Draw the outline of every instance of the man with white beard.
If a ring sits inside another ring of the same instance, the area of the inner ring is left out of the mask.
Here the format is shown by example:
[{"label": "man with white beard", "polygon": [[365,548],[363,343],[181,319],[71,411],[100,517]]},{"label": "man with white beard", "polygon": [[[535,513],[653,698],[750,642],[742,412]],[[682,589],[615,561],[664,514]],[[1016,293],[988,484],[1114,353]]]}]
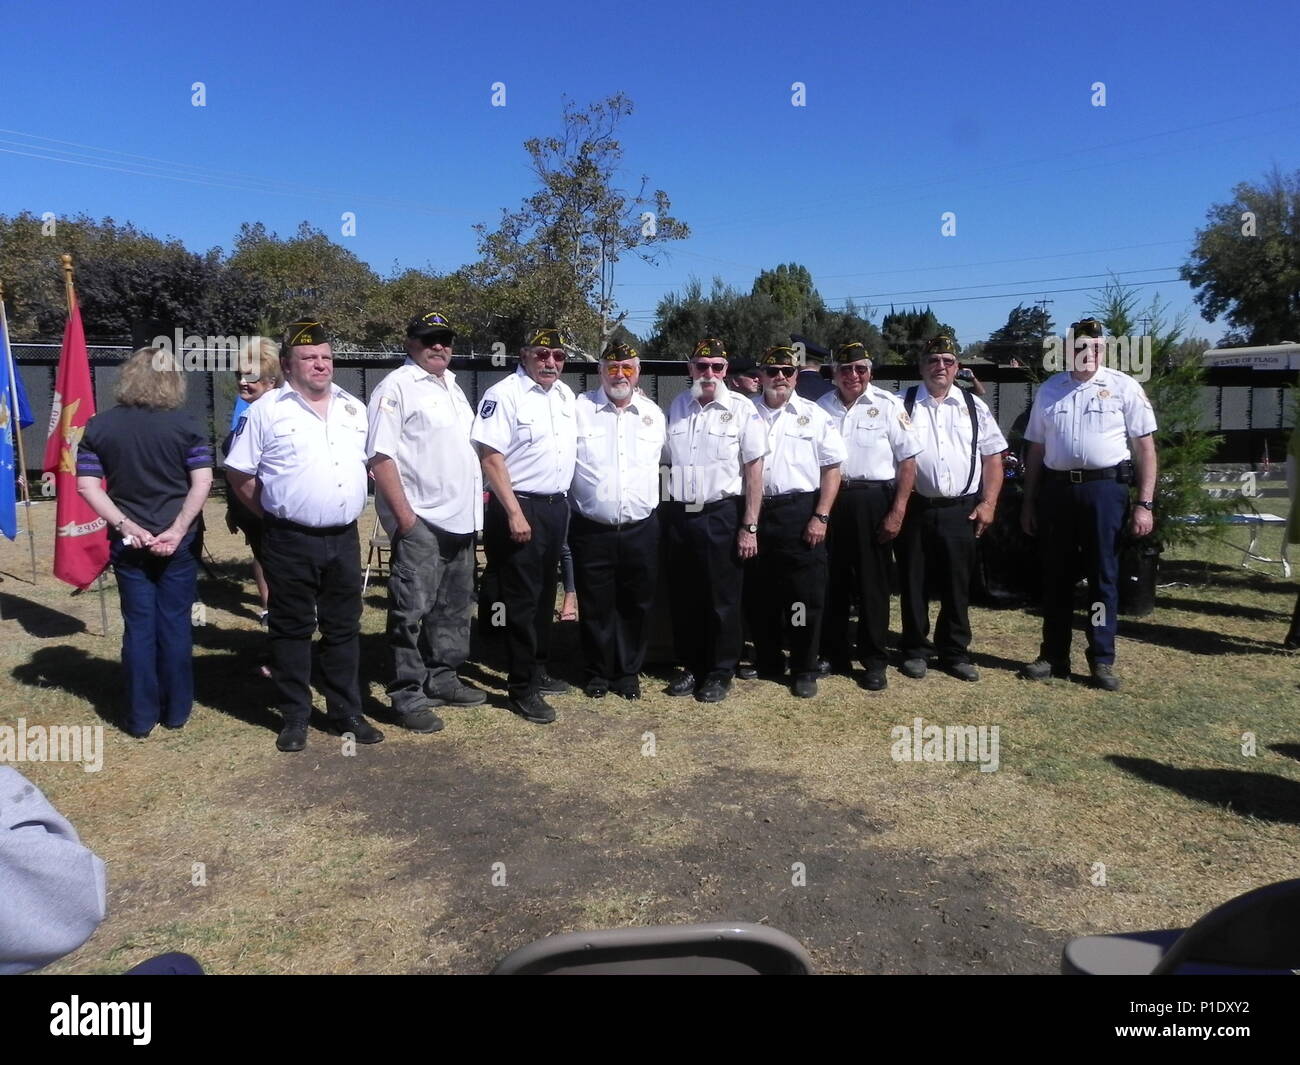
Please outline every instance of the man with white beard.
[{"label": "man with white beard", "polygon": [[675,651],[684,672],[668,686],[668,695],[692,695],[700,702],[718,702],[726,698],[741,652],[742,561],[755,556],[766,444],[758,413],[751,401],[728,390],[723,380],[727,372],[727,354],[720,340],[710,338],[697,342],[688,367],[693,387],[675,398],[668,413],[664,461],[670,468],[670,497],[661,510],[671,572],[670,591]]},{"label": "man with white beard", "polygon": [[637,390],[641,366],[637,352],[625,343],[610,343],[600,357],[600,386],[579,396],[576,401],[577,447],[574,477],[569,497],[572,510],[569,531],[579,608],[579,629],[586,669],[585,695],[597,699],[610,692],[632,701],[641,697],[639,678],[647,647],[647,622],[654,600],[658,566],[659,527],[654,515],[659,501],[659,464],[665,440],[665,418],[657,406]]}]

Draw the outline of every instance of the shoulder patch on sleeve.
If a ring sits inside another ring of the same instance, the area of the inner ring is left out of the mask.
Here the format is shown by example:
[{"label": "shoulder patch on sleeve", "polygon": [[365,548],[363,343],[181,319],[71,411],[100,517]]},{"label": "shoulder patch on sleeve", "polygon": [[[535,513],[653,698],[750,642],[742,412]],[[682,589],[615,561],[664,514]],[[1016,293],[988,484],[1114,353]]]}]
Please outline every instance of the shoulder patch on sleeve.
[{"label": "shoulder patch on sleeve", "polygon": [[901,425],[906,429],[910,430],[912,427],[912,421],[905,409],[901,407],[898,411],[898,418]]},{"label": "shoulder patch on sleeve", "polygon": [[484,400],[480,407],[479,416],[485,419],[491,417],[497,406],[496,401],[490,400]]},{"label": "shoulder patch on sleeve", "polygon": [[236,425],[234,432],[234,436],[238,437],[242,432],[246,425],[247,421],[247,415],[241,415]]},{"label": "shoulder patch on sleeve", "polygon": [[395,398],[386,396],[380,398],[380,410],[389,413],[394,413],[397,409],[397,404]]}]

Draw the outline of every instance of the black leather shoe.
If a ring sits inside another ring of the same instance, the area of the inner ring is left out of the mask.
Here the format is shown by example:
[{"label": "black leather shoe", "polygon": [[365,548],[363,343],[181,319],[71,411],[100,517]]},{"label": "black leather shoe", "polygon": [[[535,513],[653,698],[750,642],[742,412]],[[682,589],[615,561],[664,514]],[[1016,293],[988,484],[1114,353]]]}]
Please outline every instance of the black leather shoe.
[{"label": "black leather shoe", "polygon": [[957,679],[968,682],[977,682],[979,678],[979,673],[976,667],[970,662],[949,662],[943,664],[944,671]]},{"label": "black leather shoe", "polygon": [[444,728],[444,721],[427,706],[418,710],[401,715],[400,723],[403,727],[416,733],[427,734],[435,732]]},{"label": "black leather shoe", "polygon": [[486,702],[487,693],[481,689],[457,681],[452,685],[446,686],[434,692],[427,692],[430,706],[441,706],[464,707],[479,706]]},{"label": "black leather shoe", "polygon": [[756,678],[758,675],[758,671],[754,666],[746,664],[738,664],[734,673],[738,679],[743,679],[747,680]]},{"label": "black leather shoe", "polygon": [[602,698],[609,692],[609,683],[603,678],[593,678],[587,682],[584,688],[584,694],[589,698]]},{"label": "black leather shoe", "polygon": [[792,685],[792,691],[796,698],[813,698],[817,693],[817,676],[810,674],[802,674],[794,678]]},{"label": "black leather shoe", "polygon": [[339,736],[350,732],[357,742],[363,744],[376,744],[383,741],[385,734],[371,725],[362,715],[356,715],[343,718],[334,723],[333,727]]},{"label": "black leather shoe", "polygon": [[282,725],[276,744],[278,750],[289,753],[302,751],[306,745],[308,730],[307,722],[287,722]]},{"label": "black leather shoe", "polygon": [[1058,663],[1041,657],[1033,662],[1025,665],[1020,669],[1018,675],[1023,679],[1038,681],[1044,680],[1050,677],[1065,679],[1070,678],[1070,668],[1068,663]]},{"label": "black leather shoe", "polygon": [[714,703],[723,701],[727,696],[730,685],[730,679],[720,676],[709,676],[695,693],[696,700],[705,703]]},{"label": "black leather shoe", "polygon": [[528,721],[537,724],[549,724],[556,719],[555,711],[544,699],[540,693],[533,693],[520,699],[510,698],[507,702],[509,709],[514,713]]},{"label": "black leather shoe", "polygon": [[629,701],[641,700],[642,692],[638,677],[630,677],[616,681],[611,685],[610,690],[613,694]]},{"label": "black leather shoe", "polygon": [[903,661],[899,668],[904,675],[912,679],[921,679],[925,677],[927,672],[928,667],[926,659],[922,658],[910,658]]},{"label": "black leather shoe", "polygon": [[877,691],[884,690],[887,686],[887,679],[886,674],[883,668],[868,670],[862,681],[862,686],[869,691]]},{"label": "black leather shoe", "polygon": [[692,695],[696,688],[696,681],[694,675],[689,671],[683,671],[680,675],[670,682],[666,690],[667,694],[675,697]]},{"label": "black leather shoe", "polygon": [[562,680],[553,677],[543,670],[540,674],[538,686],[540,692],[551,694],[564,694],[571,691],[571,686]]}]

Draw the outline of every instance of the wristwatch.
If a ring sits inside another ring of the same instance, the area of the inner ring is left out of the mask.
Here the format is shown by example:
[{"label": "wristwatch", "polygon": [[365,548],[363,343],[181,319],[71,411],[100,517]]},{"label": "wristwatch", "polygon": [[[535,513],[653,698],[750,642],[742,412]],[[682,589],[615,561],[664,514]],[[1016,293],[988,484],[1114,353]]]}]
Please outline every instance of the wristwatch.
[{"label": "wristwatch", "polygon": [[1135,502],[1137,506],[1144,508],[1149,511],[1153,511],[1154,507],[1153,501],[1149,500],[1139,500]]},{"label": "wristwatch", "polygon": [[813,517],[823,524],[827,524],[829,520],[829,514],[818,513],[814,513]]},{"label": "wristwatch", "polygon": [[743,524],[741,527],[741,531],[752,534],[756,534],[759,528],[757,524]]}]

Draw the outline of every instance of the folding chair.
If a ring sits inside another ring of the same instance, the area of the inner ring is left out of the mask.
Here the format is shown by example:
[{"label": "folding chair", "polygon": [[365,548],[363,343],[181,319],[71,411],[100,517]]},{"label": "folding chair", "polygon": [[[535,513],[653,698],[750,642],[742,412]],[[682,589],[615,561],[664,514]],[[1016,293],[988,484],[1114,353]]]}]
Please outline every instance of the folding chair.
[{"label": "folding chair", "polygon": [[391,555],[391,546],[389,537],[382,528],[377,514],[369,541],[369,548],[366,565],[363,577],[363,587],[362,592],[364,596],[368,587],[368,582],[373,561],[378,574],[382,576],[385,565],[385,555]]},{"label": "folding chair", "polygon": [[543,938],[514,951],[495,966],[493,975],[579,974],[742,975],[807,975],[813,972],[812,960],[796,939],[776,929],[756,924],[720,922],[685,926],[653,926],[567,934]]},{"label": "folding chair", "polygon": [[1176,929],[1082,937],[1070,941],[1063,950],[1061,968],[1064,975],[1271,974],[1290,975],[1300,968],[1300,878],[1271,884],[1237,897],[1207,913],[1187,930]]}]

